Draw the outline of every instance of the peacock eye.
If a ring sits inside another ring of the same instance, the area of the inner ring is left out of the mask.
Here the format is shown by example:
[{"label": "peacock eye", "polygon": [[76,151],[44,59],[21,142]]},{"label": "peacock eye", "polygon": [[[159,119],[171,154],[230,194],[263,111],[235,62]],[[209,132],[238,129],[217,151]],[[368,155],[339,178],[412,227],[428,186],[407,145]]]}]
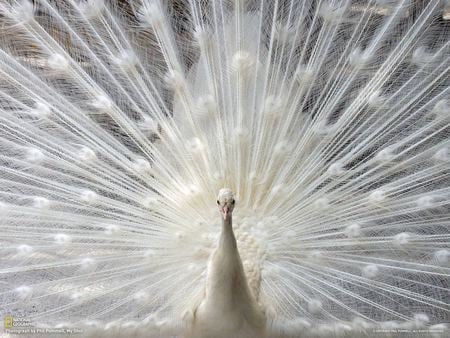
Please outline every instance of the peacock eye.
[{"label": "peacock eye", "polygon": [[233,205],[235,204],[235,200],[233,199],[231,202],[232,206]]},{"label": "peacock eye", "polygon": [[217,204],[220,205],[219,199],[218,201],[217,199]]}]

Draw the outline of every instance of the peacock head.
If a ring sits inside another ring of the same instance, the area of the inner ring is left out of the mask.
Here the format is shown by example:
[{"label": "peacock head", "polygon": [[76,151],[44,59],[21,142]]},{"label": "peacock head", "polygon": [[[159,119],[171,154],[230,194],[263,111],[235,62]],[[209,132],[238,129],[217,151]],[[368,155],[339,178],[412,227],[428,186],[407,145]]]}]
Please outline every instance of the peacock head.
[{"label": "peacock head", "polygon": [[227,188],[222,188],[219,192],[217,199],[217,203],[219,208],[220,213],[222,216],[224,220],[231,217],[235,204],[234,194],[231,190]]}]

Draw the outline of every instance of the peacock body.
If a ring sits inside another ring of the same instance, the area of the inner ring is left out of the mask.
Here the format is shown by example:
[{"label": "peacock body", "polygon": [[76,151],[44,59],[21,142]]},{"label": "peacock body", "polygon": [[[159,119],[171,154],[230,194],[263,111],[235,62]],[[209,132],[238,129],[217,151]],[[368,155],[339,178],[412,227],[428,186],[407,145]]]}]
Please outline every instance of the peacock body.
[{"label": "peacock body", "polygon": [[0,296],[1,314],[30,319],[35,326],[49,329],[80,328],[85,336],[124,337],[311,337],[391,335],[418,330],[437,337],[448,335],[450,258],[450,84],[450,5],[438,0],[251,0],[185,1],[136,0],[116,1],[92,0],[8,0],[0,3],[0,225],[1,231]]}]

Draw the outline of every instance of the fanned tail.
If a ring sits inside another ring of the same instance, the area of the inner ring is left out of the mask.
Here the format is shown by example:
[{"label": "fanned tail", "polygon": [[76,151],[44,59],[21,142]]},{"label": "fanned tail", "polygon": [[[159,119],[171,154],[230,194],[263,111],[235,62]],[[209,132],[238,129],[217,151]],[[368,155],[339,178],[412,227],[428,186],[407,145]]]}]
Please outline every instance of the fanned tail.
[{"label": "fanned tail", "polygon": [[22,314],[36,323],[58,326],[97,327],[101,332],[164,335],[181,333],[192,317],[184,312],[202,299],[207,261],[216,245],[220,222],[215,205],[217,190],[226,186],[236,193],[234,229],[249,284],[256,299],[264,306],[274,336],[345,334],[381,329],[434,328],[443,332],[450,308],[448,295],[449,261],[450,47],[448,21],[443,20],[443,1],[262,1],[156,1],[38,1],[7,1],[0,4],[0,217],[2,254],[0,297],[5,313]]}]

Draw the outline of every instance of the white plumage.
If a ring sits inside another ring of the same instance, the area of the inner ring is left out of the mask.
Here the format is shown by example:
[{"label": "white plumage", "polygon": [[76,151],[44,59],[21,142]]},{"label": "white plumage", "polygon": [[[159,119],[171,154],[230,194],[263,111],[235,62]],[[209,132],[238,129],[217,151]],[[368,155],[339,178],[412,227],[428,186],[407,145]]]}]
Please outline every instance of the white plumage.
[{"label": "white plumage", "polygon": [[0,2],[0,227],[1,231],[0,296],[2,314],[25,318],[42,328],[80,328],[85,335],[155,337],[259,337],[376,336],[380,331],[423,330],[436,337],[448,335],[450,258],[450,155],[450,41],[449,4],[438,0],[285,0],[183,1],[137,0],[117,1],[89,0],[11,0]]}]

